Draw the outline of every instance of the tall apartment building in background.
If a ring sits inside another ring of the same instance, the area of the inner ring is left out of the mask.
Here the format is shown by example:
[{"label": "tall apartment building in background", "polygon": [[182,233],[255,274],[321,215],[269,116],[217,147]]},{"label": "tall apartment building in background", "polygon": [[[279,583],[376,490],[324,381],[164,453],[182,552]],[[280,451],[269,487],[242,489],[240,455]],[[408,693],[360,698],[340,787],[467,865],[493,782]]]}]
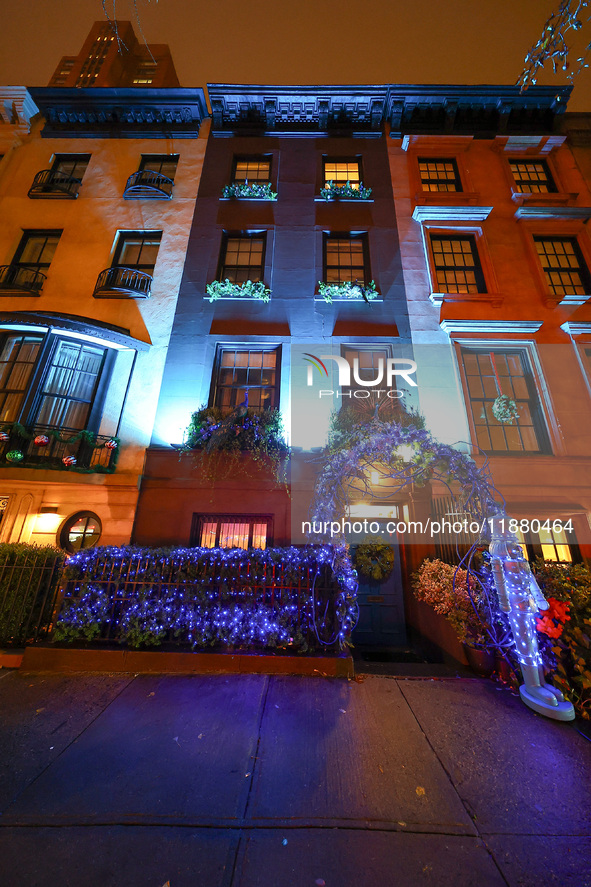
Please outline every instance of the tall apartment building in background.
[{"label": "tall apartment building in background", "polygon": [[180,86],[169,47],[165,44],[145,44],[137,40],[132,24],[128,21],[118,22],[116,32],[112,23],[103,21],[94,24],[78,56],[63,56],[48,85],[52,87],[129,87],[174,88]]}]

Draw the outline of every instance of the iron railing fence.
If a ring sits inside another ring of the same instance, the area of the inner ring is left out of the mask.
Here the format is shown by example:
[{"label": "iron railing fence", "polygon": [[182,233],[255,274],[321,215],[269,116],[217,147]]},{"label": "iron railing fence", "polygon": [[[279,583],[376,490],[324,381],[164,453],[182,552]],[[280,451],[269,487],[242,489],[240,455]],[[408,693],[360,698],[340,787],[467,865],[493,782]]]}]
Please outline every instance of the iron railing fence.
[{"label": "iron railing fence", "polygon": [[470,511],[462,510],[451,496],[437,496],[432,499],[431,508],[431,519],[441,525],[442,531],[435,536],[435,543],[436,557],[445,562],[454,565],[458,565],[480,534],[470,532],[470,525],[480,524],[480,518],[473,515]]},{"label": "iron railing fence", "polygon": [[[268,552],[196,548],[170,552],[136,553],[127,550],[97,549],[97,556],[89,558],[83,553],[70,559],[67,569],[57,637],[72,639],[85,637],[100,644],[125,643],[132,646],[159,643],[198,648],[217,646],[256,650],[272,647],[337,649],[341,615],[339,611],[342,591],[329,563],[292,553],[298,549],[272,549]],[[290,556],[282,558],[282,551],[291,552]]]},{"label": "iron railing fence", "polygon": [[53,549],[16,544],[1,544],[0,549],[0,646],[21,646],[46,638],[51,631],[65,555]]}]

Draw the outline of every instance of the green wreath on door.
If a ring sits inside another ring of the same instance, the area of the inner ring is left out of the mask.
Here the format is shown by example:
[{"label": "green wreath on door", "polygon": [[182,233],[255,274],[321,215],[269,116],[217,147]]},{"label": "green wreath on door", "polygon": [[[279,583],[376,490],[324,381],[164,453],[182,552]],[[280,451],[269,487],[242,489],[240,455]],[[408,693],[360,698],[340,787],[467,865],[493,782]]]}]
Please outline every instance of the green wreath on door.
[{"label": "green wreath on door", "polygon": [[358,546],[355,556],[355,567],[360,575],[378,581],[383,581],[391,574],[395,559],[393,547],[385,542],[378,536],[368,537],[363,543]]}]

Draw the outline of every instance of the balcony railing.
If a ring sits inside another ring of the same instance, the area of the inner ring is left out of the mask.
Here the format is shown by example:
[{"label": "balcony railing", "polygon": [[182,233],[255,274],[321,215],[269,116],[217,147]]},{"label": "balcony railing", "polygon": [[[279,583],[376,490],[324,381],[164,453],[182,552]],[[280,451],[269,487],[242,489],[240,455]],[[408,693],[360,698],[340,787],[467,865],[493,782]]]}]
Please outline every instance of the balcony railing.
[{"label": "balcony railing", "polygon": [[5,266],[0,266],[0,290],[19,291],[27,292],[35,295],[39,294],[47,277],[41,272],[17,265],[7,265]]},{"label": "balcony railing", "polygon": [[112,267],[102,271],[99,275],[93,294],[94,298],[116,298],[122,295],[134,298],[149,298],[151,289],[152,278],[150,274],[133,268],[121,267]]},{"label": "balcony railing", "polygon": [[128,180],[124,192],[124,198],[129,199],[149,198],[156,199],[171,199],[174,181],[161,173],[151,170],[145,169],[137,172],[131,175]]},{"label": "balcony railing", "polygon": [[33,183],[28,192],[29,198],[52,198],[73,199],[77,199],[81,180],[74,177],[57,169],[49,169],[40,171],[35,175]]},{"label": "balcony railing", "polygon": [[118,440],[102,435],[95,435],[89,432],[38,425],[24,426],[16,424],[12,425],[3,424],[0,428],[0,465],[15,467],[38,468],[105,473],[112,473],[115,469],[118,452]]}]

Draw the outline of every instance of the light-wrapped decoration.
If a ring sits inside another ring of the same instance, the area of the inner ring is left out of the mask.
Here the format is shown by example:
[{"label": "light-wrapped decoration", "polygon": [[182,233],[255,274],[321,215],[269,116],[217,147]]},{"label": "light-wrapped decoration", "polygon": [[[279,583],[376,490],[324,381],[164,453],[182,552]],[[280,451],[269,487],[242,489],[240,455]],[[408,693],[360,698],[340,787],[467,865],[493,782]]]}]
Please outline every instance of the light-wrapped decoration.
[{"label": "light-wrapped decoration", "polygon": [[8,441],[9,437],[8,433],[4,431],[0,431],[0,442],[4,442]]},{"label": "light-wrapped decoration", "polygon": [[77,461],[76,457],[75,457],[71,455],[67,455],[69,456],[64,456],[62,459],[62,463],[67,467],[71,467],[75,465]]},{"label": "light-wrapped decoration", "polygon": [[17,450],[12,450],[7,453],[5,457],[8,462],[12,463],[17,464],[23,461],[25,455],[21,451]]},{"label": "light-wrapped decoration", "polygon": [[113,450],[117,448],[118,444],[116,440],[112,439],[110,439],[104,443],[104,447],[108,449]]},{"label": "light-wrapped decoration", "polygon": [[40,434],[42,435],[37,435],[34,439],[34,445],[38,447],[46,447],[49,443],[49,437],[46,435]]}]

